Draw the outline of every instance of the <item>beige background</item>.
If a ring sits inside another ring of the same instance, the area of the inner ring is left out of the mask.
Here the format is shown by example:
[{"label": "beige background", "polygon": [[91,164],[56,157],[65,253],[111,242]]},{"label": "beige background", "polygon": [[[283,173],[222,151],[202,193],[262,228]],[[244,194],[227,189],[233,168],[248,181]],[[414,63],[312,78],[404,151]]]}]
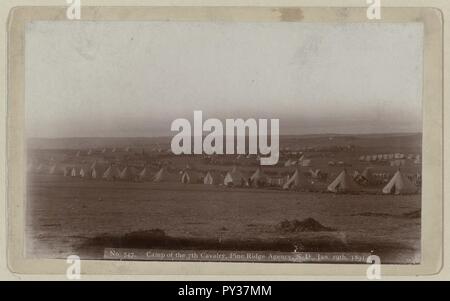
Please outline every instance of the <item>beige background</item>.
[{"label": "beige background", "polygon": [[[238,1],[138,1],[126,1],[126,6],[137,5],[174,5],[176,4],[185,6],[190,5],[213,5],[224,6],[225,4],[231,6],[252,6],[256,5],[269,6],[330,6],[328,5],[338,6],[342,5],[349,6],[365,6],[365,0],[360,0],[356,1]],[[0,228],[1,233],[0,238],[0,279],[65,279],[65,276],[37,276],[15,275],[9,272],[7,268],[6,253],[6,226],[6,202],[5,204],[6,193],[4,184],[6,180],[5,169],[5,162],[3,159],[0,164],[0,189],[2,193],[0,212],[1,219]],[[436,7],[440,8],[444,16],[444,32],[448,31],[448,26],[445,21],[450,11],[450,4],[446,1],[394,1],[382,0],[382,5],[387,6],[401,7],[410,6],[422,6],[426,3],[428,7]],[[47,1],[4,1],[0,11],[0,17],[3,22],[1,23],[5,25],[9,10],[12,6],[24,5],[65,5],[65,0]],[[6,71],[0,74],[4,84],[0,86],[0,92],[2,96],[2,104],[0,112],[2,122],[0,126],[0,130],[5,133],[5,123],[6,93],[5,95]],[[96,1],[82,0],[83,5],[97,6],[104,5],[122,5],[124,1]],[[446,264],[443,269],[438,275],[423,277],[425,279],[448,279],[450,276],[450,267]],[[3,41],[0,50],[4,58],[2,61],[4,71],[6,68],[6,49]],[[287,277],[277,276],[262,276],[258,277],[254,276],[250,278],[266,279],[284,279]],[[171,277],[153,276],[139,276],[138,279],[168,279]],[[291,276],[289,280],[298,279],[326,279],[323,277],[295,277]],[[228,276],[217,277],[217,278],[236,279],[247,279],[251,277],[248,276],[232,277]],[[112,279],[133,279],[137,277],[108,276]],[[448,62],[445,71],[444,76],[447,80],[443,86],[448,86],[448,71]],[[83,279],[99,279],[104,278],[99,276],[83,276]],[[446,247],[444,250],[449,250],[449,237],[447,232],[445,241]],[[206,279],[211,279],[211,276],[195,277],[191,276],[185,278]],[[0,150],[0,155],[5,159],[5,147]],[[0,34],[2,35],[2,41],[6,40],[5,34],[7,30],[3,30]],[[2,134],[0,144],[5,145],[5,138]],[[448,207],[450,206],[445,206],[445,216],[449,216]],[[444,252],[444,265],[446,262],[446,255],[450,255],[448,251]],[[448,115],[448,105],[445,105],[445,114]],[[449,52],[446,50],[443,56],[448,57]],[[360,275],[357,279],[365,279],[364,275]],[[448,229],[448,218],[444,227]],[[177,276],[176,279],[183,279],[183,276]],[[332,277],[335,279],[343,279],[339,277]],[[411,279],[418,279],[418,277],[411,277]],[[445,63],[449,61],[444,59]],[[448,205],[448,196],[446,202]]]}]

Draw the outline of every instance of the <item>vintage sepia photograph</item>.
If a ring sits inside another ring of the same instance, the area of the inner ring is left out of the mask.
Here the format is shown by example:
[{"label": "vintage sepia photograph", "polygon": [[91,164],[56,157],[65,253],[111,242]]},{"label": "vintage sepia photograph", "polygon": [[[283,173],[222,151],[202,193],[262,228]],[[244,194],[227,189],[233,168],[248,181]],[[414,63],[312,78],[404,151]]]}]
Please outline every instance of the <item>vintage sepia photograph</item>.
[{"label": "vintage sepia photograph", "polygon": [[64,259],[71,254],[87,260],[307,263],[366,264],[369,257],[378,259],[382,263],[412,265],[421,263],[422,197],[422,117],[424,70],[424,25],[420,22],[319,22],[161,21],[36,21],[26,23],[24,35],[26,165],[25,228],[25,257],[41,259]]}]

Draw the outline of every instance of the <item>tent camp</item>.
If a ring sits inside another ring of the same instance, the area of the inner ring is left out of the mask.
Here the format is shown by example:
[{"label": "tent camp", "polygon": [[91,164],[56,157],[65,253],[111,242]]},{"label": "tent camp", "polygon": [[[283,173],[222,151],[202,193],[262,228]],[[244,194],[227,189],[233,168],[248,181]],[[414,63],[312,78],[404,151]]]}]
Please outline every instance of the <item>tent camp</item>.
[{"label": "tent camp", "polygon": [[402,174],[399,169],[394,175],[390,181],[388,183],[381,191],[385,194],[397,194],[395,195],[404,194],[412,194],[417,192],[417,188],[412,181],[408,179],[408,177],[403,174]]},{"label": "tent camp", "polygon": [[354,192],[359,190],[357,183],[353,180],[353,178],[349,175],[345,169],[336,177],[336,179],[332,182],[331,182],[327,188],[328,191],[333,192]]},{"label": "tent camp", "polygon": [[102,178],[109,181],[114,181],[120,178],[120,174],[121,172],[118,167],[114,165],[110,165],[107,170],[103,173]]},{"label": "tent camp", "polygon": [[203,183],[207,185],[219,185],[223,183],[224,179],[224,178],[220,173],[216,172],[207,172],[207,173],[203,179]]},{"label": "tent camp", "polygon": [[294,173],[289,179],[283,186],[283,189],[307,189],[311,188],[311,184],[309,180],[306,177],[306,176],[300,173],[299,169],[296,169]]},{"label": "tent camp", "polygon": [[253,187],[261,187],[266,185],[268,181],[267,177],[263,172],[261,168],[262,167],[258,167],[256,171],[254,172],[250,178],[249,185]]},{"label": "tent camp", "polygon": [[186,184],[198,184],[203,182],[203,176],[201,173],[187,169],[183,171],[181,175],[181,183]]},{"label": "tent camp", "polygon": [[247,180],[242,172],[237,169],[237,167],[234,167],[229,173],[228,171],[224,179],[224,185],[229,186],[243,186],[247,185]]}]

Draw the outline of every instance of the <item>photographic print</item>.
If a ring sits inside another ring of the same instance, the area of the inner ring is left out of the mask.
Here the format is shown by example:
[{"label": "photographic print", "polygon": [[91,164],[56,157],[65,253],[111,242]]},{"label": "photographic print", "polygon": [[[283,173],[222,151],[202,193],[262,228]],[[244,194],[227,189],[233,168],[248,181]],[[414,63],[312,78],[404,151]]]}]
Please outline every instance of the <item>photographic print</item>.
[{"label": "photographic print", "polygon": [[27,258],[64,259],[75,253],[82,259],[111,260],[303,263],[366,263],[369,256],[377,256],[384,264],[421,264],[422,155],[424,58],[424,27],[422,22],[373,23],[367,22],[290,22],[288,13],[281,11],[281,22],[249,21],[82,21],[31,21],[25,26],[25,123],[26,157],[25,254]]}]

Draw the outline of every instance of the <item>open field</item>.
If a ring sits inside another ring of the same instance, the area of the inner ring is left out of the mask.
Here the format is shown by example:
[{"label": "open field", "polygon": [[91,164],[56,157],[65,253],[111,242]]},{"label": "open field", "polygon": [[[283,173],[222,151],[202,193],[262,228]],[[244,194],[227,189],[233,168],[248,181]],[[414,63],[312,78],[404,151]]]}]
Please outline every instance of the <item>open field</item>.
[{"label": "open field", "polygon": [[[197,172],[215,171],[223,175],[235,165],[248,178],[259,165],[253,156],[175,156],[167,151],[167,138],[79,138],[30,140],[29,162],[49,167],[53,165],[86,168],[94,164],[99,177],[95,179],[51,174],[47,172],[27,172],[27,252],[29,256],[60,258],[75,253],[84,258],[103,258],[103,249],[109,247],[158,249],[256,250],[291,252],[295,250],[307,252],[352,252],[373,253],[381,257],[382,262],[403,263],[416,263],[420,261],[421,205],[421,193],[405,195],[385,195],[380,192],[390,178],[383,178],[381,182],[359,187],[359,192],[341,194],[327,193],[327,186],[345,168],[350,175],[370,167],[377,173],[392,177],[397,168],[390,165],[388,160],[361,161],[360,157],[365,155],[395,153],[421,155],[421,134],[395,134],[391,135],[339,135],[283,136],[280,141],[281,147],[280,162],[275,166],[266,166],[262,169],[267,176],[285,178],[298,168],[309,180],[313,180],[309,171],[319,169],[325,177],[313,181],[312,189],[292,191],[276,187],[227,187],[223,185],[181,184],[179,172],[188,166]],[[146,168],[152,176],[164,165],[172,175],[171,182],[153,183],[150,178],[143,181],[121,180],[107,181],[100,176],[110,164],[123,168],[133,166],[139,170]],[[401,172],[412,177],[421,173],[421,165],[411,159],[404,159]],[[300,156],[311,161],[310,167],[285,166],[287,160],[298,160]],[[330,165],[330,160],[343,164]]]},{"label": "open field", "polygon": [[[416,262],[420,249],[420,218],[403,217],[403,214],[420,210],[420,195],[400,196],[316,193],[229,188],[213,186],[153,183],[133,183],[94,181],[53,176],[36,175],[30,179],[28,194],[29,201],[27,231],[30,243],[27,254],[41,257],[63,257],[76,251],[88,258],[101,257],[102,251],[89,252],[89,248],[81,248],[89,239],[109,235],[124,235],[131,232],[161,229],[171,237],[250,240],[255,239],[267,240],[285,238],[308,245],[308,241],[321,241],[325,243],[304,251],[348,251],[369,252],[373,250],[375,254],[382,254],[382,261]],[[281,233],[275,226],[284,220],[311,218],[330,228],[336,228],[335,232],[321,232]]]}]

